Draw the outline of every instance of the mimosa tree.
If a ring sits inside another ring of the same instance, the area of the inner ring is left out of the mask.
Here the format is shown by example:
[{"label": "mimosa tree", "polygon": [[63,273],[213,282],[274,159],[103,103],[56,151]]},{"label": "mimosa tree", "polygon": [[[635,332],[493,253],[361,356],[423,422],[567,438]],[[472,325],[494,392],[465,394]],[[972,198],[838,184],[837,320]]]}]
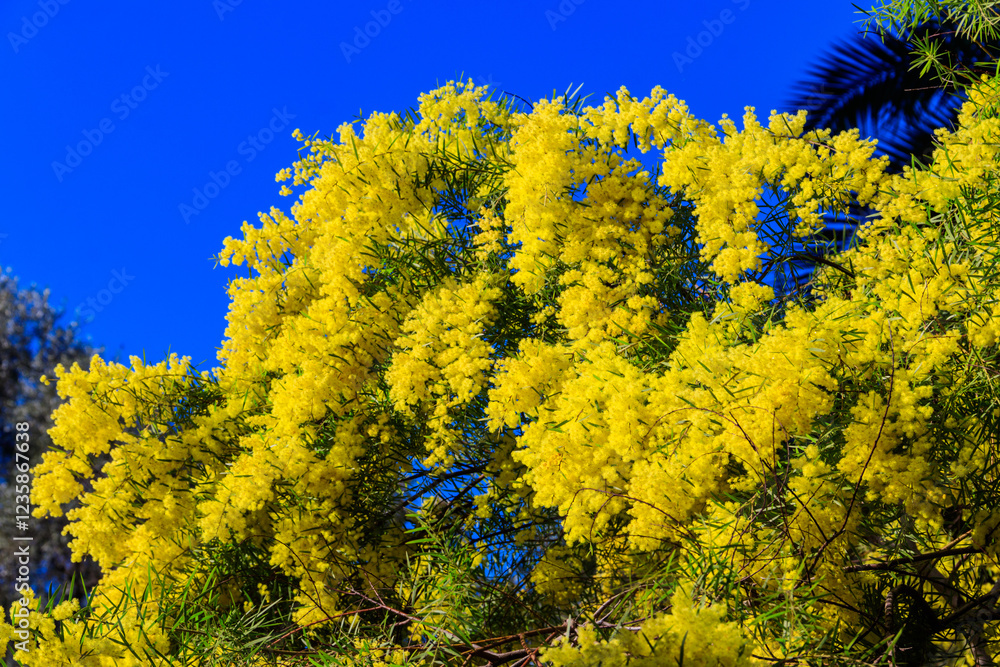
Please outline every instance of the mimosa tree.
[{"label": "mimosa tree", "polygon": [[[105,574],[87,610],[70,601],[30,615],[24,665],[308,664],[397,665],[921,664],[965,657],[987,665],[995,646],[1000,482],[996,462],[999,257],[997,81],[985,80],[970,92],[957,132],[942,134],[932,167],[891,176],[857,132],[804,131],[804,113],[706,123],[658,87],[640,101],[623,89],[596,108],[558,96],[522,113],[470,84],[452,83],[422,96],[413,114],[371,114],[359,133],[348,123],[334,140],[303,139],[305,155],[278,176],[283,194],[300,193],[289,214],[275,208],[226,243],[218,261],[248,268],[231,286],[229,324],[215,374],[193,372],[185,359],[59,369],[54,451],[34,470],[36,515],[59,515],[69,502],[74,551],[97,558]],[[854,204],[878,210],[853,248],[824,261],[807,291],[775,294],[769,278],[789,262],[794,240],[815,233],[825,211]],[[650,174],[627,150],[658,151],[660,169]]]}]

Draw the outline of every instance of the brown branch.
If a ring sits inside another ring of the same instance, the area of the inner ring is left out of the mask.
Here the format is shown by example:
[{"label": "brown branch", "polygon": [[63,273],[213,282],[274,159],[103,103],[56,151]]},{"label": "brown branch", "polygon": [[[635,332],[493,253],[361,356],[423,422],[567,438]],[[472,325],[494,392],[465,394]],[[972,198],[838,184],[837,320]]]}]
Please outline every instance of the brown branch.
[{"label": "brown branch", "polygon": [[806,578],[811,580],[813,573],[818,565],[822,554],[833,541],[845,532],[866,472],[870,464],[885,429],[886,423],[890,411],[894,387],[895,373],[895,350],[892,335],[892,326],[889,322],[889,337],[891,356],[888,393],[885,410],[880,425],[879,430],[857,482],[854,487],[849,505],[843,523],[839,529],[825,541],[806,570]]},{"label": "brown branch", "polygon": [[955,549],[944,549],[917,555],[912,557],[898,559],[872,564],[861,564],[849,566],[844,568],[844,572],[875,571],[890,570],[899,565],[909,564],[922,561],[935,559],[958,555],[980,553],[984,550],[975,546]]},{"label": "brown branch", "polygon": [[[987,619],[983,616],[961,622],[971,610],[1000,596],[1000,581],[995,585],[989,594],[971,602],[963,602],[963,595],[933,564],[935,558],[981,552],[981,550],[955,549],[950,548],[970,533],[966,533],[948,544],[946,548],[904,561],[904,562],[920,562],[916,575],[930,582],[934,589],[947,600],[949,606],[953,609],[953,613],[946,618],[935,623],[935,627],[940,630],[954,626],[957,621],[961,631],[966,637],[975,662],[976,667],[990,667],[994,664],[985,647],[983,622]],[[916,552],[917,548],[911,538],[906,538],[904,546]],[[875,543],[881,546],[884,542],[877,535],[873,535]],[[882,569],[889,569],[891,565],[886,563]],[[988,615],[992,618],[994,611]]]}]

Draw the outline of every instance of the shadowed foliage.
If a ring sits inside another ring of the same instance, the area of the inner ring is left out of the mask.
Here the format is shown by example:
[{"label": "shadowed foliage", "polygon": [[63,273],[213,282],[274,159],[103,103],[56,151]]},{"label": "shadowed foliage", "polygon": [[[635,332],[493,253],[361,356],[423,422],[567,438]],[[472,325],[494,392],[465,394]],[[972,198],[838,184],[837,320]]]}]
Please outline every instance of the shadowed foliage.
[{"label": "shadowed foliage", "polygon": [[[76,322],[62,323],[63,313],[49,304],[49,293],[35,288],[18,289],[18,280],[8,272],[0,274],[0,327],[4,333],[0,340],[0,489],[0,504],[4,509],[2,520],[3,534],[8,537],[16,535],[31,536],[31,580],[37,590],[47,582],[62,583],[77,579],[76,592],[81,595],[80,579],[89,587],[95,585],[101,573],[91,558],[72,563],[68,537],[61,534],[68,521],[64,517],[27,520],[28,530],[19,530],[15,524],[17,499],[16,486],[16,423],[29,423],[27,457],[33,466],[52,445],[47,430],[52,426],[51,415],[60,402],[55,385],[44,386],[37,380],[44,374],[52,375],[57,363],[69,367],[75,362],[86,368],[91,356],[98,352],[80,341]],[[7,539],[0,544],[0,601],[6,609],[14,601],[18,559],[14,553],[20,544]]]},{"label": "shadowed foliage", "polygon": [[[853,38],[836,44],[807,70],[809,76],[795,84],[787,109],[808,111],[805,130],[828,128],[836,133],[858,128],[862,137],[879,140],[877,155],[885,155],[890,159],[889,173],[898,173],[915,161],[923,165],[928,163],[935,146],[935,131],[939,128],[953,129],[959,106],[966,97],[955,75],[978,75],[988,70],[988,64],[995,61],[1000,45],[996,40],[977,39],[949,21],[927,20],[912,28],[881,34],[859,33]],[[872,211],[856,207],[846,215],[825,214],[825,228],[803,241],[795,250],[798,260],[788,282],[805,283],[822,257],[849,248],[857,229]],[[942,69],[930,66],[929,53]]]},{"label": "shadowed foliage", "polygon": [[964,96],[955,84],[942,80],[925,65],[918,47],[927,46],[939,54],[949,69],[985,72],[985,63],[995,60],[998,44],[978,42],[966,36],[959,35],[952,24],[927,21],[911,31],[898,35],[889,33],[882,36],[860,33],[855,38],[837,44],[808,70],[808,78],[793,85],[794,93],[788,105],[792,109],[806,109],[809,113],[805,129],[828,128],[836,132],[859,128],[862,135],[879,139],[879,151],[890,158],[893,171],[899,171],[914,158],[925,164],[934,146],[934,130],[942,127],[951,129]]}]

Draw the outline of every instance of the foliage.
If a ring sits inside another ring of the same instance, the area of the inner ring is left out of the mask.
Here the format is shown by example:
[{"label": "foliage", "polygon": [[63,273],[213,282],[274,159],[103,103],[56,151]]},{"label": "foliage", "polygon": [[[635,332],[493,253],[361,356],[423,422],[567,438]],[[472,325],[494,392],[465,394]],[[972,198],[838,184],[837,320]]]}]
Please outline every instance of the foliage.
[{"label": "foliage", "polygon": [[947,59],[952,68],[981,69],[974,64],[995,59],[998,42],[982,44],[959,34],[956,26],[935,20],[928,20],[910,28],[900,35],[887,32],[879,36],[862,33],[837,44],[810,68],[808,78],[796,84],[790,108],[807,110],[809,115],[805,129],[827,128],[836,132],[858,128],[864,137],[878,138],[878,153],[890,157],[890,171],[899,171],[915,159],[922,163],[928,162],[935,146],[935,130],[942,127],[952,129],[962,102],[961,91],[953,82],[941,82],[936,72],[929,70],[922,48],[930,49],[942,63]]},{"label": "foliage", "polygon": [[[80,584],[95,585],[101,573],[90,558],[73,563],[67,539],[62,533],[67,524],[64,519],[50,518],[29,522],[29,533],[18,531],[15,525],[15,508],[20,502],[12,476],[16,473],[15,463],[36,465],[52,445],[46,430],[52,426],[51,415],[60,402],[54,386],[47,387],[38,382],[39,375],[52,372],[57,364],[70,365],[88,360],[95,351],[80,341],[76,323],[61,323],[62,313],[49,303],[49,293],[35,288],[19,289],[17,279],[7,271],[0,274],[0,327],[4,331],[0,341],[0,468],[0,504],[5,510],[3,518],[3,535],[27,534],[32,538],[31,577],[37,581],[76,581],[78,593],[83,593]],[[18,560],[15,551],[18,545],[8,538],[0,544],[0,601],[5,609],[18,597],[15,593]],[[30,443],[26,453],[27,460],[15,460],[16,423],[31,424]]]},{"label": "foliage", "polygon": [[[866,30],[838,43],[810,67],[807,78],[797,83],[787,108],[807,110],[806,131],[823,127],[838,132],[858,128],[862,137],[878,139],[877,155],[887,155],[890,161],[887,171],[896,173],[912,163],[928,164],[936,146],[935,131],[940,128],[954,129],[967,84],[994,69],[1000,50],[1000,40],[989,21],[988,3],[924,3],[901,0],[890,7],[870,10],[866,27],[876,23],[878,35]],[[823,256],[849,247],[857,230],[874,211],[854,206],[844,217],[828,213],[823,227],[814,237],[803,240],[796,282],[804,282]]]},{"label": "foliage", "polygon": [[[451,83],[422,97],[415,113],[370,115],[360,135],[346,123],[335,140],[304,139],[305,155],[277,178],[302,188],[290,216],[275,208],[226,243],[218,261],[248,266],[248,276],[231,282],[229,324],[215,374],[195,373],[184,359],[57,369],[60,405],[51,434],[58,447],[35,469],[37,513],[59,515],[67,503],[74,551],[98,559],[105,575],[85,611],[66,602],[32,614],[28,665],[261,664],[369,665],[432,664],[913,664],[969,658],[985,665],[996,638],[998,488],[995,435],[1000,409],[995,383],[1000,328],[997,195],[1000,82],[986,78],[971,92],[956,133],[943,132],[931,167],[892,174],[857,132],[804,131],[804,113],[707,124],[658,87],[640,101],[623,90],[593,109],[566,95],[537,103],[527,114],[469,84]],[[776,292],[767,282],[791,260],[783,249],[822,226],[821,211],[861,205],[878,211],[855,245],[822,265],[809,292]],[[662,153],[662,168],[652,175],[625,154],[629,148]],[[782,223],[765,239],[764,220]]]},{"label": "foliage", "polygon": [[[860,10],[868,17],[865,23],[866,30],[872,26],[884,37],[917,31],[922,32],[915,41],[913,67],[920,70],[920,76],[930,73],[946,88],[963,88],[974,83],[984,74],[996,70],[1000,32],[1000,12],[996,0],[883,0],[869,10]],[[946,25],[949,29],[940,33],[919,31],[920,26],[935,24]],[[965,56],[949,48],[959,44]],[[978,54],[979,59],[969,58]]]}]

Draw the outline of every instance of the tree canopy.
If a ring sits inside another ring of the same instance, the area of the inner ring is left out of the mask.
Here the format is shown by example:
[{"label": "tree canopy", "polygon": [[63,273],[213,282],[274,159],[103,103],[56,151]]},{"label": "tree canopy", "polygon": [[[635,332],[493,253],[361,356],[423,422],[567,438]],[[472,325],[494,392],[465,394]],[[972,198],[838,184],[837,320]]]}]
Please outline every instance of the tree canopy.
[{"label": "tree canopy", "polygon": [[[0,543],[0,601],[5,609],[22,596],[16,591],[18,573],[17,544],[9,537],[25,533],[18,531],[15,516],[28,514],[26,509],[15,513],[17,504],[26,505],[25,490],[17,491],[16,474],[41,461],[43,453],[52,447],[46,430],[52,426],[51,415],[60,402],[54,386],[41,385],[38,378],[45,373],[52,373],[57,364],[85,363],[96,351],[81,341],[77,323],[64,321],[64,313],[50,304],[48,290],[19,287],[19,281],[8,270],[0,274],[0,384],[0,503],[6,510],[2,520],[3,532],[7,539]],[[101,573],[91,558],[73,563],[67,537],[61,533],[67,524],[65,518],[50,518],[32,524],[31,529],[34,557],[31,563],[32,577],[40,584],[46,581],[56,584],[76,579],[76,594],[81,595],[84,589],[80,584],[95,585]],[[23,453],[18,451],[16,423],[32,423],[35,427],[35,438]]]},{"label": "tree canopy", "polygon": [[[35,516],[68,514],[73,553],[95,557],[104,574],[86,609],[70,599],[25,614],[17,602],[0,636],[29,650],[16,656],[26,665],[267,664],[414,665],[921,664],[960,660],[990,665],[997,635],[998,596],[997,343],[1000,333],[996,178],[1000,153],[1000,80],[985,77],[970,90],[954,132],[942,131],[930,166],[893,174],[856,131],[805,130],[805,113],[704,122],[659,87],[640,100],[623,89],[595,108],[570,95],[538,102],[527,112],[471,83],[453,82],[424,95],[411,113],[371,114],[360,131],[345,123],[336,139],[304,138],[299,161],[277,175],[284,195],[299,193],[288,214],[275,207],[224,245],[218,262],[248,267],[247,277],[231,281],[229,322],[215,373],[193,371],[186,358],[60,367],[52,450],[34,470]],[[822,261],[808,290],[775,290],[772,279],[788,267],[795,241],[818,231],[825,210],[877,210],[853,246]],[[647,172],[628,150],[659,151],[661,168]]]}]

